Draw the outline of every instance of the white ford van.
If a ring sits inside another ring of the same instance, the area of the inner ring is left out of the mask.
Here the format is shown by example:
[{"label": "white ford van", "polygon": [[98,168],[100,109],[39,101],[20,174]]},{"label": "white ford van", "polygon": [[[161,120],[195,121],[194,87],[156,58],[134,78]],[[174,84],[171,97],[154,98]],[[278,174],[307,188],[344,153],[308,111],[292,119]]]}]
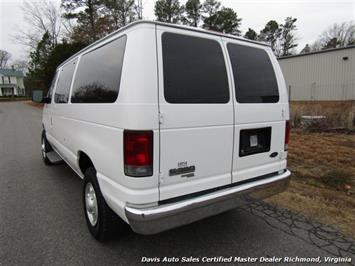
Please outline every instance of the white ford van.
[{"label": "white ford van", "polygon": [[123,220],[136,232],[143,234],[152,234],[189,223],[283,191],[287,186],[290,174],[286,165],[289,130],[289,108],[286,87],[279,65],[269,46],[229,35],[193,28],[156,22],[140,21],[127,26],[90,45],[61,64],[58,68],[48,95],[44,100],[42,144],[42,156],[46,164],[53,164],[63,159],[84,181],[82,198],[87,225],[93,236],[99,240],[105,240],[113,230],[124,228]]}]

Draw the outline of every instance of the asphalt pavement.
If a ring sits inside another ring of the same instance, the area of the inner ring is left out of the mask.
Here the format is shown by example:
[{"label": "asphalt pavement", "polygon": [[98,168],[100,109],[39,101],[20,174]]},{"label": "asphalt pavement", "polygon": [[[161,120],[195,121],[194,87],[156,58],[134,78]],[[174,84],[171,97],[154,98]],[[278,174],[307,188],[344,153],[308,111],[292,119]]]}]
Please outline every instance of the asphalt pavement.
[{"label": "asphalt pavement", "polygon": [[142,236],[128,230],[123,235],[103,244],[94,240],[87,230],[81,202],[82,181],[67,165],[45,166],[42,160],[40,148],[41,118],[42,110],[19,101],[13,103],[0,103],[0,265],[130,265],[141,264],[142,260],[163,261],[164,257],[182,262],[183,257],[196,259],[200,262],[205,258],[231,258],[240,257],[240,259],[256,258],[260,264],[260,257],[269,257],[312,258],[320,256],[323,265],[325,258],[347,257],[352,259],[351,264],[355,264],[355,241],[345,237],[333,229],[310,220],[292,212],[261,202],[250,205],[179,228],[151,236]]}]

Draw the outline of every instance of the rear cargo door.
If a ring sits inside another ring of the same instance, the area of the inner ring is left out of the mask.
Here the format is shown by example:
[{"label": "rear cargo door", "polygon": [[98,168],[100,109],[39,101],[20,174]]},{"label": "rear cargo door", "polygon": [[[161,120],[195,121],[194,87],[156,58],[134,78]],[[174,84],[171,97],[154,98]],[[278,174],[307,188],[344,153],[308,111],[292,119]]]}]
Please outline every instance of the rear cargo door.
[{"label": "rear cargo door", "polygon": [[285,137],[285,121],[289,118],[287,94],[284,81],[277,61],[269,47],[235,40],[224,39],[225,46],[229,56],[228,57],[231,75],[233,79],[233,84],[235,107],[235,117],[234,144],[232,176],[233,183],[243,181],[279,171],[286,168],[286,154],[284,145]]},{"label": "rear cargo door", "polygon": [[216,36],[162,26],[157,26],[157,38],[159,73],[159,101],[160,123],[160,200],[163,200],[206,190],[231,183],[231,174],[233,146],[233,104],[226,64],[227,56],[223,47],[222,39]]}]

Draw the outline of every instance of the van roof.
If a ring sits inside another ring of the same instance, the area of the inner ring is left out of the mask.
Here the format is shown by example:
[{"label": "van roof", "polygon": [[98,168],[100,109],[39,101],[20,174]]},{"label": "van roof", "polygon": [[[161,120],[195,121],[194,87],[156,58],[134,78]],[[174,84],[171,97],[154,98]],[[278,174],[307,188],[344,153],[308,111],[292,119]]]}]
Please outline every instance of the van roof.
[{"label": "van roof", "polygon": [[129,28],[144,24],[151,24],[164,26],[174,28],[184,29],[185,30],[198,32],[213,35],[239,40],[245,42],[252,43],[264,46],[270,46],[269,44],[262,42],[251,40],[241,37],[229,34],[225,34],[220,32],[194,27],[183,25],[174,24],[161,22],[157,21],[144,20],[140,20],[131,23],[113,32],[98,40],[79,51],[63,62],[57,67],[60,67],[65,64],[69,61],[83,52],[105,40],[115,35],[128,29]]}]

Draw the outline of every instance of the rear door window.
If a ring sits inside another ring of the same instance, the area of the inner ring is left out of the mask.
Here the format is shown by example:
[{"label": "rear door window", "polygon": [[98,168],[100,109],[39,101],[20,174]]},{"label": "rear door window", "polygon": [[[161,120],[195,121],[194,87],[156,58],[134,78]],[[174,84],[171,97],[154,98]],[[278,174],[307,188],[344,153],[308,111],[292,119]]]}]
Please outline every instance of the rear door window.
[{"label": "rear door window", "polygon": [[70,88],[77,59],[75,59],[75,60],[63,66],[61,70],[59,75],[59,79],[56,86],[55,95],[54,99],[55,103],[68,103],[69,98]]},{"label": "rear door window", "polygon": [[119,92],[122,68],[126,42],[126,36],[123,36],[117,39],[83,55],[80,60],[78,68],[76,72],[71,99],[71,103],[111,103],[116,101]]},{"label": "rear door window", "polygon": [[214,40],[172,33],[163,33],[162,38],[163,68],[164,72],[164,95],[167,102],[172,103],[184,103],[189,104],[196,103],[200,104],[211,103],[227,103],[229,100],[229,88],[225,62],[221,46],[218,42]]},{"label": "rear door window", "polygon": [[227,46],[232,66],[235,86],[236,100],[240,103],[274,103],[279,101],[279,95],[276,77],[274,71],[272,64],[268,55],[263,49],[228,43]]}]

